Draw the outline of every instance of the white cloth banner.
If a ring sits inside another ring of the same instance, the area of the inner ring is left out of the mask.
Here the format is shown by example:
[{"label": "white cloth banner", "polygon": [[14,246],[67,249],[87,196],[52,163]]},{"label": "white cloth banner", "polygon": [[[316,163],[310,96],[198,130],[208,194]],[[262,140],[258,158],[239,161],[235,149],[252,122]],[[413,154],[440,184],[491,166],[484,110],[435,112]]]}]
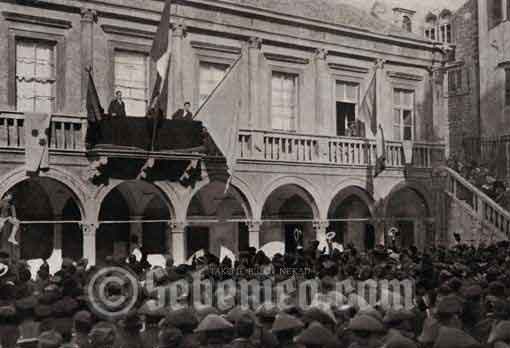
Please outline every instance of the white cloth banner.
[{"label": "white cloth banner", "polygon": [[36,172],[41,169],[49,169],[49,140],[51,115],[46,113],[31,113],[27,112],[25,115],[24,125],[25,133],[25,164],[27,172]]}]

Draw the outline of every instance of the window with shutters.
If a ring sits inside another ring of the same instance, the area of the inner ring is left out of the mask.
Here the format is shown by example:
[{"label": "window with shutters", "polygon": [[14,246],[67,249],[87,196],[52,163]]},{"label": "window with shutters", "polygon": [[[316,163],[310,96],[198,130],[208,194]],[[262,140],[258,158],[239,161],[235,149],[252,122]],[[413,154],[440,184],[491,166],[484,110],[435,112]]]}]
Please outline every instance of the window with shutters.
[{"label": "window with shutters", "polygon": [[126,110],[127,116],[145,116],[148,105],[149,93],[148,89],[149,80],[148,55],[145,53],[121,50],[115,50],[114,63],[114,92],[121,91]]},{"label": "window with shutters", "polygon": [[470,92],[471,83],[470,80],[470,71],[469,67],[456,67],[458,68],[453,68],[448,71],[448,93],[450,96],[457,95],[462,95]]},{"label": "window with shutters", "polygon": [[202,105],[204,101],[208,98],[210,94],[215,88],[218,84],[223,78],[225,74],[229,67],[230,66],[226,64],[207,62],[200,62],[199,77],[199,105]]},{"label": "window with shutters", "polygon": [[297,96],[298,90],[298,75],[288,73],[273,71],[271,85],[271,105],[272,127],[273,129],[284,130],[294,130],[296,126],[295,122],[297,114],[297,104],[298,100]]},{"label": "window with shutters", "polygon": [[414,91],[398,89],[394,89],[394,124],[393,131],[395,140],[414,140]]},{"label": "window with shutters", "polygon": [[56,83],[55,43],[45,41],[22,39],[16,40],[16,108],[20,111],[53,112],[55,107]]}]

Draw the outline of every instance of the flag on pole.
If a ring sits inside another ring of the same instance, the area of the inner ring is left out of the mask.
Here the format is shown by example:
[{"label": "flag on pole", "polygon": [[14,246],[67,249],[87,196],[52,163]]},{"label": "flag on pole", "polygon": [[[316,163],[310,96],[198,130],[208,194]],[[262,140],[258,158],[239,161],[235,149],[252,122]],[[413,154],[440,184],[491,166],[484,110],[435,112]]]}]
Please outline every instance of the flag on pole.
[{"label": "flag on pole", "polygon": [[171,0],[166,0],[159,25],[156,33],[150,53],[150,57],[156,66],[157,75],[153,90],[147,115],[149,117],[162,117],[166,114],[167,108],[168,78],[168,71],[171,51],[170,46],[169,34],[170,28],[170,14]]},{"label": "flag on pole", "polygon": [[377,69],[375,69],[369,83],[368,87],[362,100],[360,111],[360,115],[362,120],[370,129],[373,135],[376,135],[377,131],[377,83],[377,79],[376,77],[377,73]]},{"label": "flag on pole", "polygon": [[376,154],[377,152],[375,167],[374,177],[377,177],[386,167],[385,163],[386,159],[386,154],[385,141],[383,131],[381,124],[377,125],[378,119],[378,91],[379,93],[377,74],[378,70],[383,68],[382,67],[383,62],[378,62],[376,66],[361,104],[360,113],[361,118],[365,124],[369,125],[372,135],[376,136]]},{"label": "flag on pole", "polygon": [[102,108],[92,74],[92,68],[87,69],[88,75],[88,81],[86,101],[86,107],[88,123],[87,131],[86,136],[86,144],[93,145],[97,143],[100,138],[100,130],[99,123],[102,119],[104,114],[104,109]]},{"label": "flag on pole", "polygon": [[242,80],[245,64],[245,58],[246,54],[242,53],[227,72],[224,77],[219,83],[199,109],[196,114],[195,118],[201,121],[215,144],[226,159],[227,171],[229,175],[226,191],[230,183],[237,157],[237,151],[239,124],[239,115],[241,111],[242,101]]},{"label": "flag on pole", "polygon": [[383,130],[381,125],[379,123],[379,129],[377,133],[376,140],[376,149],[377,155],[375,168],[374,177],[376,177],[382,172],[386,169],[386,151],[385,140]]},{"label": "flag on pole", "polygon": [[168,85],[168,76],[170,57],[171,54],[169,33],[170,29],[170,16],[171,0],[166,0],[159,25],[156,33],[150,53],[151,60],[155,63],[157,74],[148,109],[146,114],[148,121],[147,128],[150,133],[151,144],[150,145],[150,151],[154,150],[157,131],[163,118],[166,118],[167,107]]},{"label": "flag on pole", "polygon": [[87,69],[88,73],[88,81],[86,101],[86,108],[88,120],[89,122],[94,123],[101,121],[104,114],[104,110],[101,105],[100,101],[95,84],[93,79],[92,72],[92,68]]}]

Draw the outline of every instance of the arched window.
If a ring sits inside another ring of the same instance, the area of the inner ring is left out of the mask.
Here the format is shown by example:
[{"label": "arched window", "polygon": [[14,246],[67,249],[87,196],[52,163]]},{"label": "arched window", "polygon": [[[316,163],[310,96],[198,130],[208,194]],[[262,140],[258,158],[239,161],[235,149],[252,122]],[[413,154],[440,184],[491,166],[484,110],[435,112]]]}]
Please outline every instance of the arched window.
[{"label": "arched window", "polygon": [[451,19],[452,13],[448,9],[444,9],[439,15],[440,19],[439,27],[438,40],[445,43],[452,43],[452,36]]},{"label": "arched window", "polygon": [[412,23],[411,19],[407,16],[404,16],[402,21],[402,25],[403,29],[409,32],[412,32]]}]

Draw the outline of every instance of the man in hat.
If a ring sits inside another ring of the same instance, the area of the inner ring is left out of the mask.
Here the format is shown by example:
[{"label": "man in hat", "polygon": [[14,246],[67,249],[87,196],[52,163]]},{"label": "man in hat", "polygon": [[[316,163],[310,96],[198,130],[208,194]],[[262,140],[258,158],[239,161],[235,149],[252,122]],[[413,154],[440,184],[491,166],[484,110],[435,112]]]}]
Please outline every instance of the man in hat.
[{"label": "man in hat", "polygon": [[38,348],[59,348],[61,345],[63,341],[61,335],[55,331],[50,330],[52,331],[47,331],[40,334],[39,339]]},{"label": "man in hat", "polygon": [[235,325],[235,329],[237,338],[234,339],[231,343],[231,348],[255,348],[257,347],[251,339],[254,332],[255,327],[255,323],[252,317],[248,314],[243,314],[236,320]]},{"label": "man in hat", "polygon": [[95,348],[111,348],[114,346],[116,339],[116,329],[114,325],[110,323],[106,322],[100,322],[96,323],[89,334],[90,345]]},{"label": "man in hat", "polygon": [[289,315],[285,313],[279,313],[276,317],[271,331],[277,338],[280,344],[280,347],[291,348],[299,347],[293,340],[294,336],[304,327],[304,323],[296,317]]},{"label": "man in hat", "polygon": [[73,320],[74,335],[72,339],[73,344],[80,348],[92,348],[88,335],[89,335],[92,329],[92,316],[90,312],[86,311],[79,311],[74,315]]},{"label": "man in hat", "polygon": [[209,314],[203,319],[195,331],[196,332],[202,335],[203,342],[200,348],[223,348],[231,341],[234,328],[232,324],[222,317],[216,314]]},{"label": "man in hat", "polygon": [[140,334],[143,324],[137,312],[138,311],[133,310],[128,313],[124,319],[119,322],[119,329],[115,344],[115,348],[144,348],[143,343]]}]

